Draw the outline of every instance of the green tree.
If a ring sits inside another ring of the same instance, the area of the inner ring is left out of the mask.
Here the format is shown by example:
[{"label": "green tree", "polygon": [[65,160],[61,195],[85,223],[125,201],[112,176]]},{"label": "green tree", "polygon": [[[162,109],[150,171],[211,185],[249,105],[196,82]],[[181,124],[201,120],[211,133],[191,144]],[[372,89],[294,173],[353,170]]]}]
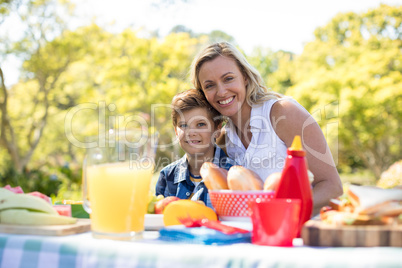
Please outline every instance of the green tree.
[{"label": "green tree", "polygon": [[402,31],[402,6],[396,7],[382,5],[359,15],[352,12],[337,15],[326,25],[315,30],[315,40],[307,44],[302,54],[289,64],[280,66],[277,72],[273,74],[274,79],[281,80],[280,76],[285,73],[290,74],[291,86],[286,90],[286,94],[292,96],[300,102],[317,117],[324,130],[329,123],[338,123],[339,127],[328,132],[329,142],[338,146],[339,155],[338,159],[340,166],[351,166],[360,164],[371,170],[378,180],[381,173],[397,160],[402,158],[402,132],[400,126],[402,115]]},{"label": "green tree", "polygon": [[0,141],[1,146],[8,152],[12,165],[17,172],[22,172],[28,164],[42,137],[52,104],[50,99],[56,83],[60,76],[74,59],[75,51],[71,44],[65,44],[60,39],[49,42],[52,37],[61,33],[65,27],[62,17],[59,13],[61,6],[53,1],[24,1],[13,10],[26,27],[18,41],[13,43],[12,47],[3,47],[3,54],[13,53],[24,60],[24,78],[31,81],[25,85],[22,99],[10,98],[11,95],[17,94],[14,89],[6,89],[3,71],[0,72],[2,95],[0,106],[1,110]]},{"label": "green tree", "polygon": [[[255,47],[249,56],[248,59],[251,65],[256,67],[265,81],[265,84],[269,90],[273,90],[282,94],[286,92],[287,88],[293,85],[292,80],[292,73],[291,63],[294,59],[294,55],[293,53],[280,50],[275,52],[268,48]],[[286,66],[286,68],[279,68],[279,66]]]}]

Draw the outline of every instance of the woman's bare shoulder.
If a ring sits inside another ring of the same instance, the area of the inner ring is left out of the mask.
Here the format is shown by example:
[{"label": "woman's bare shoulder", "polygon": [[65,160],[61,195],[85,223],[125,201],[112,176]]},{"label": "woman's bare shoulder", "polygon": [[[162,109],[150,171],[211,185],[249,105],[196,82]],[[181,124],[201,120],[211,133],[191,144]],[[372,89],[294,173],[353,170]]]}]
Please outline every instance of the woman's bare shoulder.
[{"label": "woman's bare shoulder", "polygon": [[312,120],[311,115],[298,103],[291,99],[281,99],[276,102],[272,107],[270,115],[271,123],[278,137],[284,141],[286,145],[290,145],[295,135],[301,135],[302,133],[303,126],[308,120]]}]

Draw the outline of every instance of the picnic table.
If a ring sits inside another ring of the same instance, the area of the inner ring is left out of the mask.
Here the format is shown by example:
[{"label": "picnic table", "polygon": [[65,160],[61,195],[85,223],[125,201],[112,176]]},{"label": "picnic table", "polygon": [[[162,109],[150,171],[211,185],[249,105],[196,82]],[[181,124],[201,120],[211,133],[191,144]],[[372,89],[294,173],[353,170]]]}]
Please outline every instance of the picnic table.
[{"label": "picnic table", "polygon": [[283,267],[393,267],[402,267],[402,247],[312,247],[302,245],[291,247],[278,247],[260,246],[249,243],[240,243],[228,245],[208,245],[162,241],[158,239],[159,231],[145,231],[143,240],[133,241],[118,241],[93,238],[90,232],[64,236],[48,236],[32,235],[0,234],[0,268],[59,267],[122,267],[126,268],[133,267]]}]

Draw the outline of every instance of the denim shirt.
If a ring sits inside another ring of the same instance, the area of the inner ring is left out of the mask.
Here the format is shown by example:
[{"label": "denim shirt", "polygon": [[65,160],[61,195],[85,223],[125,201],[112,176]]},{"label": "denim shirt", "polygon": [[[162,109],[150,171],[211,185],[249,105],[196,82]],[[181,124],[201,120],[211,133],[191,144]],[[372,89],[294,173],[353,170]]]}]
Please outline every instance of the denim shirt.
[{"label": "denim shirt", "polygon": [[[182,158],[172,163],[165,167],[161,170],[159,178],[156,184],[156,195],[171,196],[176,196],[182,199],[188,199],[190,195],[194,192],[195,185],[190,179],[190,174],[187,159],[185,154]],[[232,159],[228,158],[220,147],[216,146],[214,156],[213,163],[224,169],[229,170],[230,167],[237,164]],[[213,208],[208,194],[208,190],[203,181],[197,186],[195,194],[200,194],[198,200],[202,200],[207,206]]]}]

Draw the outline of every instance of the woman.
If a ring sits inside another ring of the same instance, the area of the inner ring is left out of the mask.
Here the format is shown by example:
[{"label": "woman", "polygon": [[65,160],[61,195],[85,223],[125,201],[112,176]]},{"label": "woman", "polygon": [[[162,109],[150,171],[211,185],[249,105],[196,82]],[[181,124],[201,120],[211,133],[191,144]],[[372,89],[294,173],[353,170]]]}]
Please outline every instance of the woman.
[{"label": "woman", "polygon": [[197,89],[204,93],[208,101],[216,110],[229,119],[225,129],[226,133],[225,144],[228,155],[238,163],[256,172],[264,180],[272,173],[282,171],[286,157],[286,149],[290,146],[296,134],[301,136],[307,159],[309,170],[314,174],[313,189],[314,208],[313,215],[317,214],[322,206],[327,205],[329,200],[343,194],[342,185],[330,151],[324,136],[318,124],[306,110],[292,99],[273,92],[268,92],[258,71],[250,65],[242,54],[232,45],[226,42],[221,42],[209,46],[200,52],[193,61],[191,68],[191,81]]}]

